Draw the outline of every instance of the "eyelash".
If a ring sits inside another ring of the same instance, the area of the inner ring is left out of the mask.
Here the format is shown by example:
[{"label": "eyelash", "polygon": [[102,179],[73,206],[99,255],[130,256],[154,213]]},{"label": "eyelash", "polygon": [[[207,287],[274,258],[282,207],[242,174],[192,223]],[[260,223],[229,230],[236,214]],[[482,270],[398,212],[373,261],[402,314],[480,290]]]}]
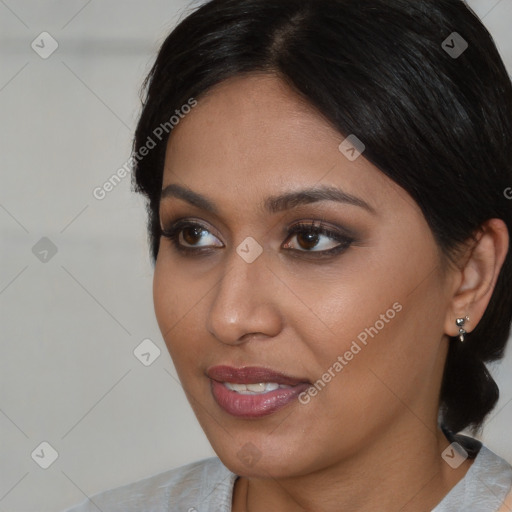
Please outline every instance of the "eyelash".
[{"label": "eyelash", "polygon": [[[322,221],[318,222],[313,221],[312,223],[308,223],[300,222],[289,228],[286,239],[286,244],[293,235],[304,234],[325,235],[340,244],[330,249],[321,251],[290,249],[285,250],[301,254],[313,255],[318,258],[333,256],[341,253],[350,247],[355,240],[350,237],[329,229]],[[196,248],[184,246],[179,243],[179,236],[181,232],[187,228],[200,228],[203,233],[205,231],[211,234],[209,230],[201,224],[187,220],[178,220],[169,227],[161,230],[161,236],[170,240],[178,251],[184,254],[198,256],[202,254],[208,253],[216,249],[211,247]]]}]

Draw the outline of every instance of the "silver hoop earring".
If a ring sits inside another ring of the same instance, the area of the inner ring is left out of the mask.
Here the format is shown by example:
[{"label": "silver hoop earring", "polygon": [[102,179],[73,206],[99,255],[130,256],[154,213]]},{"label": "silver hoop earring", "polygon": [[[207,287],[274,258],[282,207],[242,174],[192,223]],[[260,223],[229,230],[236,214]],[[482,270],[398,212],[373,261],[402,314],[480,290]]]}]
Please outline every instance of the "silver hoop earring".
[{"label": "silver hoop earring", "polygon": [[469,321],[469,317],[467,316],[464,318],[457,318],[456,320],[456,324],[459,328],[459,339],[462,344],[465,340],[465,336],[468,332],[462,327],[465,325],[466,321]]}]

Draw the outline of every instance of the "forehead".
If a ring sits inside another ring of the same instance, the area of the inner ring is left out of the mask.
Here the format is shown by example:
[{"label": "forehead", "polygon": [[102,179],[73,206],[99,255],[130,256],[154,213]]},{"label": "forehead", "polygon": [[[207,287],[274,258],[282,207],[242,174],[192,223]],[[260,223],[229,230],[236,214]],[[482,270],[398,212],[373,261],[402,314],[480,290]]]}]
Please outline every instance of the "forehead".
[{"label": "forehead", "polygon": [[212,156],[222,155],[226,157],[242,152],[254,161],[270,155],[285,158],[288,152],[288,148],[311,143],[316,139],[329,139],[334,146],[341,135],[334,130],[312,106],[274,75],[258,74],[235,77],[220,83],[198,99],[198,104],[174,129],[169,138],[168,151],[172,159],[172,152],[178,146],[185,150],[195,149],[194,153],[196,157],[208,153]]},{"label": "forehead", "polygon": [[198,104],[174,129],[168,141],[162,189],[175,182],[229,205],[250,204],[281,192],[319,185],[339,186],[345,193],[362,196],[367,203],[377,208],[382,201],[389,198],[390,189],[400,194],[401,189],[362,156],[351,162],[340,151],[339,146],[345,138],[315,109],[277,77],[272,75],[250,75],[227,80],[217,85],[197,100]]}]

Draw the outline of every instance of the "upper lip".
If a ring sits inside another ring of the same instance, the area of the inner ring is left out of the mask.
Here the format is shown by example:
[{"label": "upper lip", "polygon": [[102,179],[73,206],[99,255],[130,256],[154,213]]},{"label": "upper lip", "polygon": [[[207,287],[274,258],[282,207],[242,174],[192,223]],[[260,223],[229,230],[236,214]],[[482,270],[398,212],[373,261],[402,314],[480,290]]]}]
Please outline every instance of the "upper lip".
[{"label": "upper lip", "polygon": [[275,383],[284,385],[293,386],[303,383],[309,383],[308,379],[293,377],[274,370],[262,367],[247,367],[237,368],[225,365],[220,365],[207,368],[206,375],[211,379],[220,382],[224,382],[244,384],[271,383]]}]

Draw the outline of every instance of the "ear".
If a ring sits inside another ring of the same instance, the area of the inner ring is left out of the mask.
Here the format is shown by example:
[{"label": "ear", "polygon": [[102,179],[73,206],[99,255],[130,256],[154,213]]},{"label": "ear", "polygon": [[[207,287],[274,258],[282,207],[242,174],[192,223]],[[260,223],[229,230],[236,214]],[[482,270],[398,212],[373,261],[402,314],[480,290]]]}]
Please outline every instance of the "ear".
[{"label": "ear", "polygon": [[493,293],[500,271],[507,255],[509,243],[509,234],[505,223],[500,219],[491,219],[483,223],[476,235],[476,241],[471,242],[466,253],[462,258],[462,266],[456,271],[453,296],[445,320],[445,333],[449,336],[455,336],[459,334],[459,328],[456,324],[456,319],[468,316],[470,320],[465,322],[464,329],[468,332],[472,332],[483,316]]}]

